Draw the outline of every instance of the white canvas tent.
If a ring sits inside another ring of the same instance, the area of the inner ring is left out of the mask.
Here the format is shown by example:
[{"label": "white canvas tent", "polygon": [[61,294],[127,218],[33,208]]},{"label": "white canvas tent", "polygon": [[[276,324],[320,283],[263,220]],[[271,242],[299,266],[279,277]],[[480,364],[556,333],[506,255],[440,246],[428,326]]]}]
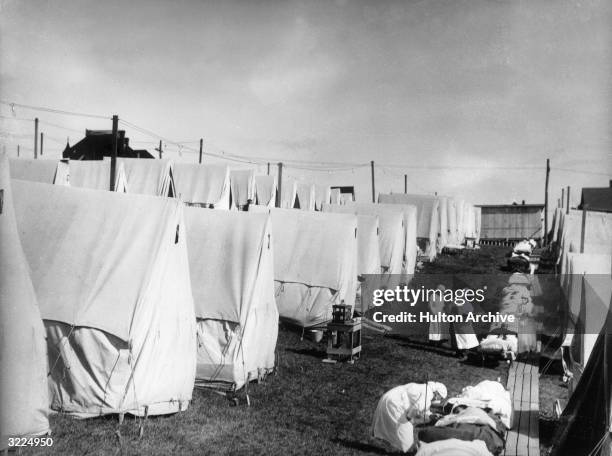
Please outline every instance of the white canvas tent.
[{"label": "white canvas tent", "polygon": [[438,212],[439,216],[438,226],[439,236],[439,241],[437,244],[437,252],[441,253],[444,248],[448,245],[449,239],[449,232],[448,209],[448,198],[443,196],[439,197],[439,208]]},{"label": "white canvas tent", "polygon": [[341,193],[340,189],[337,188],[333,189],[330,188],[330,203],[333,204],[337,205],[341,204]]},{"label": "white canvas tent", "polygon": [[474,206],[475,231],[475,242],[477,246],[480,242],[481,231],[482,215],[481,207]]},{"label": "white canvas tent", "polygon": [[270,211],[272,216],[275,288],[276,300],[281,318],[300,327],[311,327],[331,320],[332,305],[343,303],[354,307],[356,294],[357,280],[357,217],[351,214],[337,214],[258,207],[252,206],[253,211]]},{"label": "white canvas tent", "polygon": [[287,179],[282,181],[281,193],[280,206],[281,208],[290,209],[294,208],[297,196],[297,182],[292,179]]},{"label": "white canvas tent", "polygon": [[196,367],[196,330],[183,217],[183,205],[178,200],[65,187],[12,180],[17,223],[46,331],[50,371],[49,384],[51,408],[78,417],[89,417],[112,413],[128,413],[136,415],[172,413],[186,409],[191,399]]},{"label": "white canvas tent", "polygon": [[230,204],[230,172],[229,167],[222,165],[208,165],[185,163],[177,163],[174,164],[172,169],[177,196],[184,202],[190,205],[199,205],[216,209],[229,210]]},{"label": "white canvas tent", "polygon": [[401,274],[405,244],[403,215],[400,211],[394,210],[387,210],[379,205],[365,203],[353,205],[323,204],[323,212],[350,213],[360,216],[374,216],[378,217],[379,223],[379,253],[381,265],[381,273],[390,274]]},{"label": "white canvas tent", "polygon": [[321,211],[324,204],[327,204],[331,202],[331,187],[323,185],[315,184],[315,210]]},{"label": "white canvas tent", "polygon": [[612,381],[612,315],[609,311],[602,321],[602,327],[582,375],[562,414],[557,432],[553,439],[553,446],[549,454],[555,456],[610,456],[612,452]]},{"label": "white canvas tent", "polygon": [[570,366],[565,366],[570,370],[581,369],[587,362],[608,310],[607,306],[612,298],[612,278],[610,274],[612,267],[612,256],[603,254],[577,254],[569,253],[568,258],[569,262],[568,273],[562,279],[562,285],[566,300],[569,317],[567,333],[562,345],[564,353],[569,354],[569,360]]},{"label": "white canvas tent", "polygon": [[358,243],[358,266],[357,271],[359,275],[370,274],[381,274],[381,262],[379,246],[379,217],[374,215],[361,215],[357,214]]},{"label": "white canvas tent", "polygon": [[122,158],[118,158],[116,163],[122,163],[124,168],[127,184],[127,189],[129,193],[154,196],[175,197],[176,193],[173,175],[173,164],[170,160]]},{"label": "white canvas tent", "polygon": [[7,449],[8,437],[25,437],[41,435],[49,432],[49,424],[47,416],[48,405],[47,360],[45,334],[37,303],[36,297],[16,225],[11,186],[9,176],[9,164],[5,154],[0,154],[0,228],[0,332],[2,340],[0,346],[0,450]]},{"label": "white canvas tent", "polygon": [[55,182],[56,174],[59,160],[50,159],[36,159],[14,158],[8,158],[11,178],[15,179],[52,184]]},{"label": "white canvas tent", "polygon": [[249,204],[249,201],[254,204],[255,200],[255,179],[254,170],[248,169],[244,170],[230,170],[230,177],[232,209],[241,209]]},{"label": "white canvas tent", "polygon": [[256,203],[258,205],[272,207],[274,207],[275,203],[276,195],[276,183],[275,176],[269,175],[263,175],[259,176],[255,176],[255,181]]},{"label": "white canvas tent", "polygon": [[[67,175],[62,173],[62,181],[59,181],[60,176],[59,169],[55,184],[60,185],[68,185],[74,187],[101,190],[110,190],[110,176],[111,172],[109,160],[70,160],[68,164],[68,171]],[[114,191],[121,192],[126,192],[126,185],[127,185],[123,163],[116,162]]]},{"label": "white canvas tent", "polygon": [[315,193],[315,185],[310,183],[303,183],[297,183],[296,192],[300,210],[305,210],[314,211],[315,209],[316,194]]},{"label": "white canvas tent", "polygon": [[415,206],[417,210],[417,239],[422,240],[423,244],[422,250],[424,255],[433,261],[438,251],[438,234],[440,229],[439,200],[436,196],[426,195],[403,194],[399,193],[395,194],[379,194],[379,203],[394,204],[402,204]]},{"label": "white canvas tent", "polygon": [[364,203],[347,203],[346,206],[354,209],[354,213],[376,215],[380,215],[390,211],[402,214],[403,220],[403,229],[404,239],[402,244],[403,250],[403,261],[401,270],[401,274],[412,276],[415,270],[417,255],[417,209],[414,205],[398,204]]},{"label": "white canvas tent", "polygon": [[612,214],[603,212],[585,211],[585,223],[584,246],[581,246],[582,236],[582,211],[570,210],[570,213],[563,216],[563,222],[559,254],[558,260],[560,264],[560,271],[562,274],[566,273],[568,266],[568,253],[585,253],[612,254]]},{"label": "white canvas tent", "polygon": [[453,198],[449,197],[447,200],[447,210],[448,232],[448,242],[447,246],[452,247],[458,247],[462,244],[459,239],[460,237],[458,231],[458,224],[457,201]]},{"label": "white canvas tent", "polygon": [[273,370],[279,318],[274,298],[274,282],[270,216],[265,213],[210,211],[197,208],[186,208],[185,213],[191,278],[197,322],[198,352],[196,383],[205,385],[221,383],[237,389],[249,381],[263,376]]}]

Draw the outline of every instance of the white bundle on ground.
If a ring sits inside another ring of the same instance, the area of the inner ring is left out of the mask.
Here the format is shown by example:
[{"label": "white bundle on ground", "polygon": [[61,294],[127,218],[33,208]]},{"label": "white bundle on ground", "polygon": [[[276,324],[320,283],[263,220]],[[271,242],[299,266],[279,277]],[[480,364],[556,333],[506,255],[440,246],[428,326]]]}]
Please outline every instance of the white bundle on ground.
[{"label": "white bundle on ground", "polygon": [[490,408],[493,413],[499,415],[502,422],[509,430],[512,426],[512,415],[513,411],[510,393],[504,388],[502,384],[496,381],[485,380],[474,386],[468,386],[463,389],[461,395],[449,399],[448,402],[454,405],[463,405],[484,408]]},{"label": "white bundle on ground", "polygon": [[416,456],[493,456],[488,450],[485,442],[481,440],[467,441],[456,439],[448,439],[427,443],[423,443],[416,454]]}]

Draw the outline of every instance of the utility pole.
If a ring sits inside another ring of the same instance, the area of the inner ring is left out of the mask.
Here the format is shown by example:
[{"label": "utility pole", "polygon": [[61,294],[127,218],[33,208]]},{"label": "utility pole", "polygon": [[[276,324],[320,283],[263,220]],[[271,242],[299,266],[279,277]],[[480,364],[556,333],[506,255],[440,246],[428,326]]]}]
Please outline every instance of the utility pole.
[{"label": "utility pole", "polygon": [[587,210],[587,206],[585,203],[582,207],[582,216],[581,231],[580,252],[581,254],[584,253],[585,239],[586,224]]},{"label": "utility pole", "polygon": [[118,116],[113,114],[112,121],[112,137],[111,160],[110,185],[110,190],[113,191],[115,190],[115,184],[116,164],[118,145]]},{"label": "utility pole", "polygon": [[199,144],[199,161],[200,165],[202,163],[203,145],[203,140],[201,137]]},{"label": "utility pole", "polygon": [[34,120],[35,124],[34,143],[34,158],[37,159],[38,157],[38,129],[39,119],[36,117]]},{"label": "utility pole", "polygon": [[20,145],[17,145],[17,157],[20,157]]},{"label": "utility pole", "polygon": [[405,174],[404,177],[404,193],[407,194],[407,174]]},{"label": "utility pole", "polygon": [[159,150],[158,148],[159,155],[159,159],[162,159],[162,140],[160,140],[159,143]]},{"label": "utility pole", "polygon": [[375,178],[374,165],[374,161],[371,161],[371,178],[372,198],[372,202],[375,203]]},{"label": "utility pole", "polygon": [[567,186],[567,199],[566,210],[566,214],[569,214],[570,206],[570,186]]},{"label": "utility pole", "polygon": [[561,204],[560,207],[562,208],[564,207],[565,195],[565,188],[562,188],[561,200]]},{"label": "utility pole", "polygon": [[267,175],[270,175],[270,164],[268,161],[267,166]]},{"label": "utility pole", "polygon": [[44,134],[42,131],[40,134],[40,155],[42,158],[43,154],[43,148]]},{"label": "utility pole", "polygon": [[275,206],[280,208],[281,206],[282,184],[282,176],[283,164],[284,163],[280,162],[276,165],[278,166],[277,181],[277,190],[276,197]]},{"label": "utility pole", "polygon": [[548,234],[548,189],[549,183],[550,165],[550,161],[547,157],[546,164],[546,169],[545,192],[545,196],[544,219],[544,241],[546,241]]}]

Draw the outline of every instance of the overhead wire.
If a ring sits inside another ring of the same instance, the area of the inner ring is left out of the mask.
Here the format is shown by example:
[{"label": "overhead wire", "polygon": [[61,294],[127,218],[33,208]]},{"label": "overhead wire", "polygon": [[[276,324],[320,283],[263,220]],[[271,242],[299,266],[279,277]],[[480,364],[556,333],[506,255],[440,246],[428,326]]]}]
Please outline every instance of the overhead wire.
[{"label": "overhead wire", "polygon": [[10,107],[13,112],[15,107],[32,110],[50,113],[82,117],[102,119],[110,120],[111,117],[97,114],[85,113],[73,111],[69,111],[52,108],[29,105],[18,103],[13,102],[9,102],[5,100],[0,100],[0,104],[2,104]]},{"label": "overhead wire", "polygon": [[[207,142],[207,146],[212,146],[218,149],[221,153],[214,153],[202,150],[202,155],[239,163],[251,164],[259,166],[275,162],[282,162],[285,166],[300,170],[318,172],[334,172],[353,171],[358,168],[369,166],[368,162],[351,162],[321,161],[274,157],[258,156],[248,156],[228,152]],[[384,163],[375,163],[375,167],[389,169],[396,173],[396,169],[413,170],[466,170],[541,171],[541,167],[535,166],[506,166],[464,165],[455,166],[447,165],[413,165],[382,162]],[[191,153],[201,153],[198,149],[188,146],[188,144],[197,144],[200,140],[178,141],[172,140],[120,117],[119,122],[142,134],[159,139],[168,144],[176,146],[180,155],[184,152]],[[32,110],[57,114],[99,119],[110,120],[110,116],[37,106],[0,100],[0,104],[9,106],[14,114],[16,108]],[[551,166],[551,170],[591,175],[611,176],[612,173],[571,169]],[[82,133],[79,130],[40,120],[47,125],[73,132]],[[0,115],[0,118],[9,120],[32,121],[35,119]],[[154,143],[143,141],[133,141],[144,143]]]}]

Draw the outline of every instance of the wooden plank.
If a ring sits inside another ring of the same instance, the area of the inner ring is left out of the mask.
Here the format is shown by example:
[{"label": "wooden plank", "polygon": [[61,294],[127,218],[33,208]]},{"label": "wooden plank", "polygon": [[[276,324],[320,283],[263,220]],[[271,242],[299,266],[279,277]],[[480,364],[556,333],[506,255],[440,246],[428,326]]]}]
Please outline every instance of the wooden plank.
[{"label": "wooden plank", "polygon": [[538,368],[535,364],[520,362],[514,362],[509,371],[507,388],[510,392],[514,409],[514,418],[513,429],[507,433],[504,456],[539,456],[539,393]]},{"label": "wooden plank", "polygon": [[531,379],[529,365],[521,363],[523,367],[520,381],[517,377],[517,388],[520,388],[520,395],[516,397],[515,395],[514,408],[519,411],[519,422],[516,428],[518,434],[516,455],[528,455],[529,437],[529,409],[528,402],[530,398],[530,391]]},{"label": "wooden plank", "polygon": [[533,368],[531,377],[530,414],[529,441],[529,455],[540,455],[539,440],[539,374],[538,369]]}]

